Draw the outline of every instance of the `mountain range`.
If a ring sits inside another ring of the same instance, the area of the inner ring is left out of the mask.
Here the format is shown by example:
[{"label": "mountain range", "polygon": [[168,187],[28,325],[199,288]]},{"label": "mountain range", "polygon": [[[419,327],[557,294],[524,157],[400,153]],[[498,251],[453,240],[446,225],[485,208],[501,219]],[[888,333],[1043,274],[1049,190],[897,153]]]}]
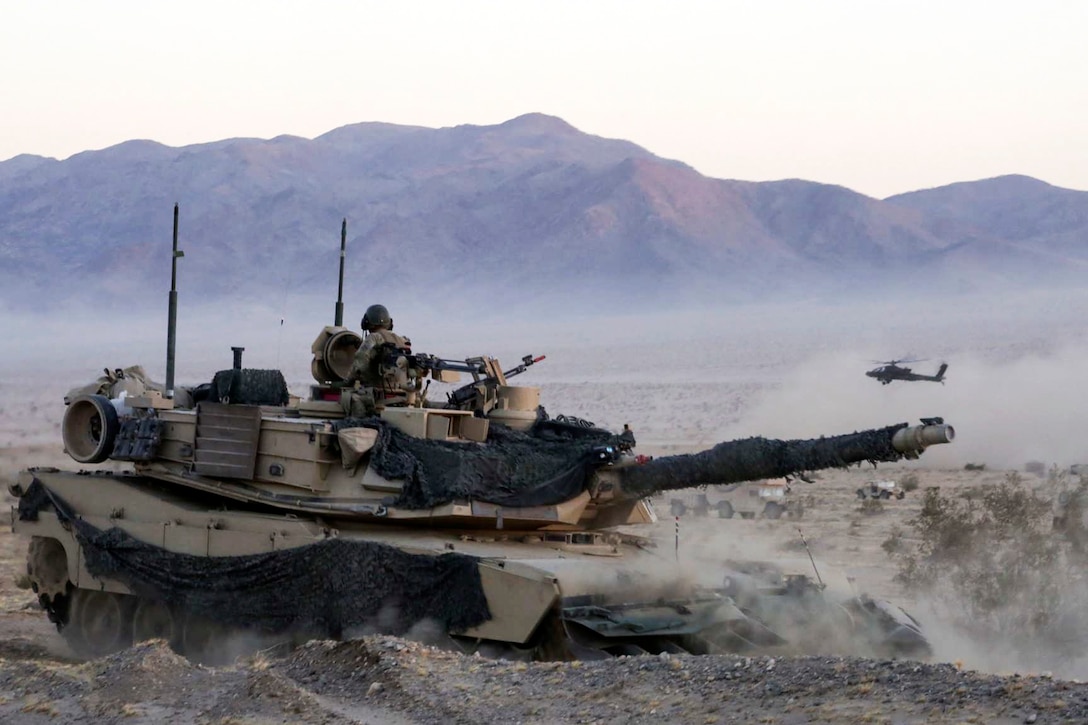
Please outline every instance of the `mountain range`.
[{"label": "mountain range", "polygon": [[1029,177],[1012,175],[875,199],[842,187],[801,180],[757,182],[708,178],[680,161],[663,159],[630,142],[588,135],[559,118],[531,113],[494,126],[420,127],[367,122],[338,128],[314,139],[282,136],[268,140],[240,138],[176,148],[149,141],[132,141],[59,160],[25,154],[0,163],[0,303],[16,308],[85,300],[105,306],[137,305],[149,297],[158,307],[169,285],[173,203],[180,203],[178,279],[184,294],[209,301],[309,294],[334,299],[342,218],[348,221],[346,277],[369,294],[455,299],[552,301],[563,305],[647,305],[659,300],[730,302],[760,299],[859,296],[890,290],[968,292],[1040,285],[1083,285],[1088,269],[1088,192],[1059,188]]}]

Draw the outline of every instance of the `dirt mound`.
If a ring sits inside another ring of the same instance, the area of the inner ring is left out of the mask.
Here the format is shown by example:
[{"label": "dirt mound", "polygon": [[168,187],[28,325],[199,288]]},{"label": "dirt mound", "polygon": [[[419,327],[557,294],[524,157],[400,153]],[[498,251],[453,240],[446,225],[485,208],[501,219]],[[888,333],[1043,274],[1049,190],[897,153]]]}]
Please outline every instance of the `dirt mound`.
[{"label": "dirt mound", "polygon": [[839,722],[870,718],[908,723],[977,721],[1014,722],[1088,721],[1088,686],[1041,677],[998,677],[962,670],[953,665],[822,657],[786,658],[671,655],[628,657],[596,662],[512,662],[464,656],[389,637],[371,637],[347,643],[312,642],[271,667],[324,699],[323,704],[365,702],[380,710],[400,712],[413,723],[520,722],[524,723],[601,722],[659,723],[665,720],[706,723],[729,722]]},{"label": "dirt mound", "polygon": [[128,718],[149,719],[184,718],[195,711],[207,714],[227,715],[240,710],[229,706],[238,691],[245,689],[246,674],[233,670],[209,670],[174,653],[165,641],[152,641],[138,644],[126,650],[82,665],[92,685],[82,705],[99,717],[122,715]]},{"label": "dirt mound", "polygon": [[163,641],[144,643],[101,659],[83,663],[38,658],[36,651],[5,651],[0,659],[0,722],[26,723],[87,720],[124,723],[268,721],[327,723],[623,722],[656,724],[664,719],[697,723],[886,721],[907,723],[976,721],[1004,723],[1088,721],[1088,685],[1036,676],[997,676],[962,670],[955,665],[829,657],[643,656],[592,662],[526,662],[493,660],[441,650],[392,637],[376,636],[345,642],[315,641],[283,654],[259,653],[225,667],[208,668],[174,654]]},{"label": "dirt mound", "polygon": [[381,683],[378,689],[384,688],[389,682],[389,677],[383,676],[390,667],[390,663],[383,660],[379,652],[380,646],[376,640],[365,639],[345,642],[323,641],[313,641],[295,650],[284,660],[275,664],[276,670],[303,686],[317,693],[351,697],[365,695],[374,683]]}]

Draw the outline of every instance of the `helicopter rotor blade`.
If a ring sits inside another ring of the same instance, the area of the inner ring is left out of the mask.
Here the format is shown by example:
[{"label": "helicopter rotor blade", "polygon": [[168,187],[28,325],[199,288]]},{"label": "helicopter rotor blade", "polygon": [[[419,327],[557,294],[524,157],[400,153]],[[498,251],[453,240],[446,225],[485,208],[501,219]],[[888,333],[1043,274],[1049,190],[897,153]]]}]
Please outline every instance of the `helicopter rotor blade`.
[{"label": "helicopter rotor blade", "polygon": [[882,361],[872,360],[870,363],[884,365],[897,365],[901,363],[909,363],[926,362],[928,359],[915,359],[897,359]]}]

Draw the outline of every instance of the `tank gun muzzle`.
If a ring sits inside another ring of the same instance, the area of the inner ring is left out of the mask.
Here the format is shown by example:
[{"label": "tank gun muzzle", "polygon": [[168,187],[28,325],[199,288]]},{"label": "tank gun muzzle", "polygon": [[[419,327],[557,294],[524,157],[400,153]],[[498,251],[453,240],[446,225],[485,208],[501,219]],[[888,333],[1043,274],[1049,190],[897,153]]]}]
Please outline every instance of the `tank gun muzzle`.
[{"label": "tank gun muzzle", "polygon": [[955,435],[954,428],[950,425],[944,424],[942,419],[924,419],[924,423],[931,420],[940,421],[916,426],[908,426],[897,431],[892,438],[892,446],[906,458],[917,458],[928,446],[953,442]]},{"label": "tank gun muzzle", "polygon": [[664,491],[718,484],[728,484],[798,475],[807,472],[832,468],[842,468],[866,461],[874,464],[916,458],[929,446],[952,442],[955,435],[954,429],[940,418],[928,418],[920,425],[910,426],[906,423],[842,435],[804,440],[779,440],[757,437],[721,443],[708,450],[697,453],[657,458],[642,464],[625,465],[614,469],[618,479],[613,496],[618,499],[640,498]]}]

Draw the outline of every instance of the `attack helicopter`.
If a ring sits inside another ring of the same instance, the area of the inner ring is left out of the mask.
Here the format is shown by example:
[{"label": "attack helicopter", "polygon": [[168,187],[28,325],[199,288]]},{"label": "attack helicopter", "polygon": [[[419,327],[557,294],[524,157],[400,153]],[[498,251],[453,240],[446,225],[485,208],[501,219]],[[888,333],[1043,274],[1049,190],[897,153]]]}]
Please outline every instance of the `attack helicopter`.
[{"label": "attack helicopter", "polygon": [[947,363],[942,362],[935,375],[926,375],[913,372],[911,368],[899,365],[903,363],[909,363],[924,362],[924,360],[892,360],[888,361],[875,361],[881,366],[865,372],[865,375],[879,380],[883,386],[896,380],[907,381],[926,381],[944,383],[944,375],[948,367]]}]

